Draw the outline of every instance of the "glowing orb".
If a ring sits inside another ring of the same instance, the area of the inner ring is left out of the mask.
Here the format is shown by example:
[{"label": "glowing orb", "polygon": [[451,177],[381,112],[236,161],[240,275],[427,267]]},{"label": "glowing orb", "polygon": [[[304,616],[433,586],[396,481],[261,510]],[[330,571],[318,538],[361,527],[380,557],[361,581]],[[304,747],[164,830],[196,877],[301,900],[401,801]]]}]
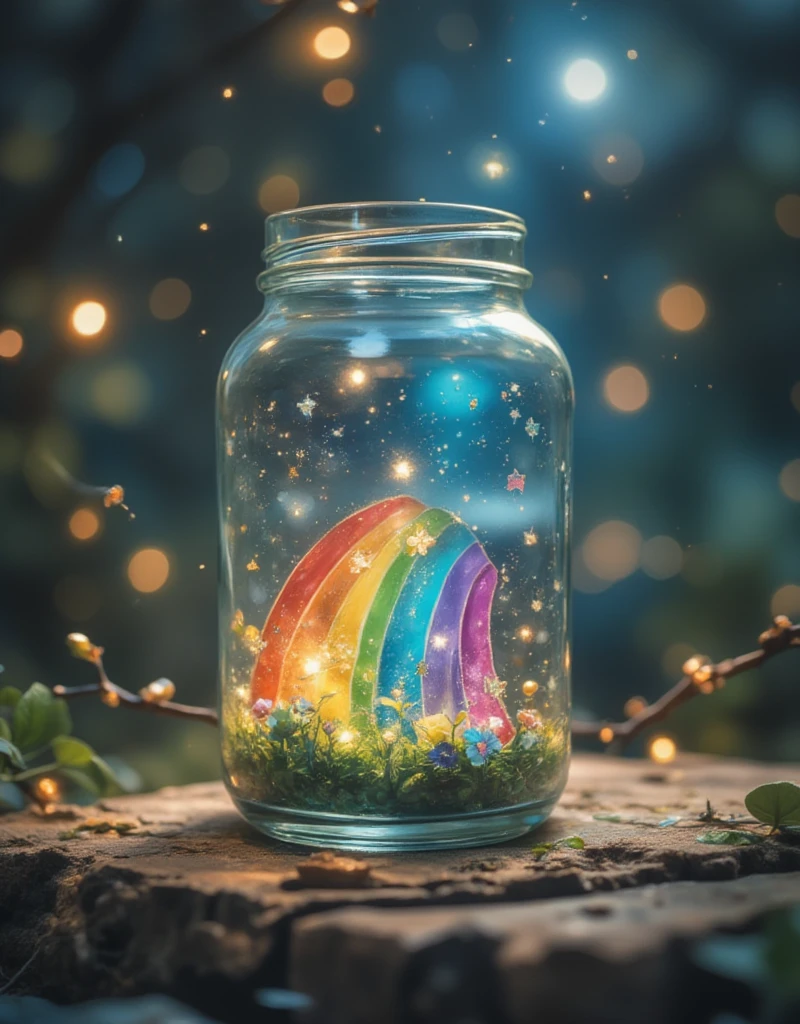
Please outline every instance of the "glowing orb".
[{"label": "glowing orb", "polygon": [[582,58],[573,62],[567,69],[564,78],[564,86],[570,97],[580,102],[590,102],[599,98],[606,89],[607,82],[606,75],[602,67],[594,61],[586,58]]}]

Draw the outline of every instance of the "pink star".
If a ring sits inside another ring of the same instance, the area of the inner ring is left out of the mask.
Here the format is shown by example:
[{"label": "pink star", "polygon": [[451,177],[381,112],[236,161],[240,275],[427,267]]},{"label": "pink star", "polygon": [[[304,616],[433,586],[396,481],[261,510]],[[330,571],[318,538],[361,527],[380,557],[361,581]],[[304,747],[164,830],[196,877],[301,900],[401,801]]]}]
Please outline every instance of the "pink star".
[{"label": "pink star", "polygon": [[515,467],[512,474],[508,475],[507,480],[507,490],[510,492],[517,490],[524,493],[525,480],[526,478],[524,474],[520,474]]}]

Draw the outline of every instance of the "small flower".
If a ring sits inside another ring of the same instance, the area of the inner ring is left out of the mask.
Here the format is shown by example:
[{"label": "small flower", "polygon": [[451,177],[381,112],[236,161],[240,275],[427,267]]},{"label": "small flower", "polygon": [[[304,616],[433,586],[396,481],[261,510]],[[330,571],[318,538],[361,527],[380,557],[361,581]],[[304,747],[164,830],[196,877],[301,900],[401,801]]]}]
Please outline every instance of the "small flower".
[{"label": "small flower", "polygon": [[322,725],[322,730],[327,736],[331,736],[335,732],[337,727],[335,722],[331,720],[326,720]]},{"label": "small flower", "polygon": [[453,722],[445,715],[440,713],[417,719],[413,724],[419,738],[432,745],[436,745],[442,741],[451,739],[453,732]]},{"label": "small flower", "polygon": [[314,710],[314,704],[310,701],[303,697],[293,699],[291,706],[291,710],[299,717],[306,717],[311,715]]},{"label": "small flower", "polygon": [[125,496],[123,486],[116,484],[107,488],[103,496],[104,507],[109,508],[122,504]]},{"label": "small flower", "polygon": [[262,721],[270,716],[273,708],[273,701],[259,697],[251,707],[251,713],[254,718],[259,721]]},{"label": "small flower", "polygon": [[517,721],[522,728],[528,730],[534,730],[540,728],[542,723],[540,717],[537,712],[529,709],[521,709],[517,714]]},{"label": "small flower", "polygon": [[430,548],[436,544],[436,540],[429,533],[424,527],[419,527],[415,533],[408,536],[406,540],[406,544],[411,554],[415,554],[425,556]]},{"label": "small flower", "polygon": [[473,729],[467,730],[464,734],[464,740],[466,744],[466,756],[473,765],[478,766],[483,765],[489,758],[502,749],[502,745],[495,733],[489,730]]},{"label": "small flower", "polygon": [[457,765],[458,759],[458,755],[454,746],[448,742],[444,741],[439,743],[429,751],[428,756],[431,761],[438,767],[443,768],[453,768]]},{"label": "small flower", "polygon": [[290,738],[295,732],[297,728],[297,724],[296,720],[290,711],[285,709],[277,709],[267,720],[267,724],[271,731],[271,738],[280,741]]},{"label": "small flower", "polygon": [[530,749],[540,741],[539,735],[534,731],[523,731],[519,737],[519,742],[523,749],[528,750]]}]

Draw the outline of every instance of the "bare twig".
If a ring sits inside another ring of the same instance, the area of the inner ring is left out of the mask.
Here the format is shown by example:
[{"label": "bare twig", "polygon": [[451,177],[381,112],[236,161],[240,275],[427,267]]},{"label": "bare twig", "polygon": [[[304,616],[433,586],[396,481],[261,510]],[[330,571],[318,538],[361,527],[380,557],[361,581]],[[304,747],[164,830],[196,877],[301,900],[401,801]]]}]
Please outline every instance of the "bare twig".
[{"label": "bare twig", "polygon": [[691,699],[702,694],[709,694],[722,687],[726,680],[761,665],[770,658],[793,647],[800,647],[800,625],[794,625],[784,616],[777,616],[772,627],[759,636],[760,649],[743,655],[714,664],[700,657],[690,658],[684,666],[684,676],[660,698],[624,722],[609,722],[573,721],[572,732],[574,736],[599,738],[605,743],[623,747],[646,729],[669,716],[677,708]]},{"label": "bare twig", "polygon": [[[639,734],[670,715],[673,711],[692,698],[702,694],[709,694],[721,688],[728,679],[759,666],[781,652],[800,646],[800,625],[794,625],[784,616],[777,616],[772,627],[759,636],[760,649],[716,664],[698,656],[690,659],[684,666],[686,673],[679,682],[660,698],[623,723],[576,721],[572,723],[572,736],[596,738],[607,744],[624,747]],[[99,678],[97,683],[69,688],[57,686],[52,690],[56,696],[70,699],[91,694],[99,694],[104,702],[113,707],[121,705],[152,713],[168,715],[218,725],[218,713],[211,708],[192,706],[135,694],[111,682],[104,669],[102,658],[103,649],[95,646],[81,634],[72,634],[67,640],[74,655],[95,664]]]},{"label": "bare twig", "polygon": [[[218,725],[218,714],[213,708],[187,705],[142,694],[154,688],[157,684],[152,683],[138,695],[112,682],[105,671],[102,657],[104,648],[95,646],[83,634],[71,634],[67,641],[71,651],[74,655],[93,664],[98,672],[98,683],[69,688],[59,685],[53,687],[53,694],[66,700],[90,694],[98,694],[103,702],[110,707],[124,706],[146,712],[199,721],[214,726]],[[173,693],[175,688],[170,685]]]}]

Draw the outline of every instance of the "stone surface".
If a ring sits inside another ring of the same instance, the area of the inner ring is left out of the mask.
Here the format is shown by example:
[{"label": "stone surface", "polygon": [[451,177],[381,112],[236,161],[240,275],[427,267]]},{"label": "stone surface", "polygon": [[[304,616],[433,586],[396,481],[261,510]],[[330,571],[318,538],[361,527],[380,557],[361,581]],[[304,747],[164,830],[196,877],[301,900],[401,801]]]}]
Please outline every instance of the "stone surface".
[{"label": "stone surface", "polygon": [[[590,974],[597,960],[598,910],[586,910],[586,946],[575,921],[584,922],[583,911],[553,913],[583,900],[632,898],[618,891],[660,883],[728,881],[754,875],[786,875],[781,879],[755,879],[745,899],[749,913],[791,900],[800,866],[800,846],[774,840],[748,847],[705,846],[696,837],[710,827],[696,820],[709,800],[720,815],[744,814],[743,794],[763,782],[800,777],[798,768],[687,756],[665,769],[640,761],[581,755],[574,760],[569,786],[551,820],[532,836],[487,849],[365,857],[370,870],[349,870],[353,887],[329,886],[321,872],[298,874],[310,851],[263,839],[239,818],[219,784],[204,784],[106,801],[101,806],[45,816],[29,811],[0,818],[0,970],[10,978],[37,949],[37,960],[20,978],[14,989],[63,1001],[154,991],[176,996],[223,1020],[263,1019],[251,1000],[255,989],[286,985],[290,976],[312,990],[311,947],[325,948],[330,923],[323,912],[359,907],[385,930],[379,942],[394,950],[385,965],[406,957],[404,940],[392,937],[406,929],[408,908],[464,908],[482,925],[464,941],[465,922],[453,917],[443,949],[461,966],[491,961],[490,986],[501,986],[509,1020],[526,1019],[521,1010],[553,968],[563,944]],[[656,899],[642,896],[643,902],[620,903],[602,926],[642,934],[659,932],[662,911]],[[511,928],[513,913],[536,913],[539,900],[550,926],[542,945],[524,946],[532,925]],[[531,845],[575,834],[585,839],[585,850],[562,849],[537,862]],[[125,834],[75,831],[88,818],[97,823],[123,821],[137,826]],[[699,931],[723,924],[715,896],[699,910]],[[365,936],[371,983],[378,984],[377,935]],[[354,978],[362,973],[350,923],[345,948],[354,959],[342,965]],[[654,971],[664,962],[663,947],[656,943],[647,954]],[[319,966],[317,992],[327,985],[328,954]],[[623,822],[596,820],[597,813],[613,813],[636,819]],[[415,925],[427,949],[428,924]],[[423,970],[418,957],[400,973]],[[680,816],[678,823],[657,827],[669,816]],[[424,1006],[416,1018],[430,1019]],[[388,978],[381,991],[393,992]],[[350,1019],[344,1006],[338,1019]]]}]

